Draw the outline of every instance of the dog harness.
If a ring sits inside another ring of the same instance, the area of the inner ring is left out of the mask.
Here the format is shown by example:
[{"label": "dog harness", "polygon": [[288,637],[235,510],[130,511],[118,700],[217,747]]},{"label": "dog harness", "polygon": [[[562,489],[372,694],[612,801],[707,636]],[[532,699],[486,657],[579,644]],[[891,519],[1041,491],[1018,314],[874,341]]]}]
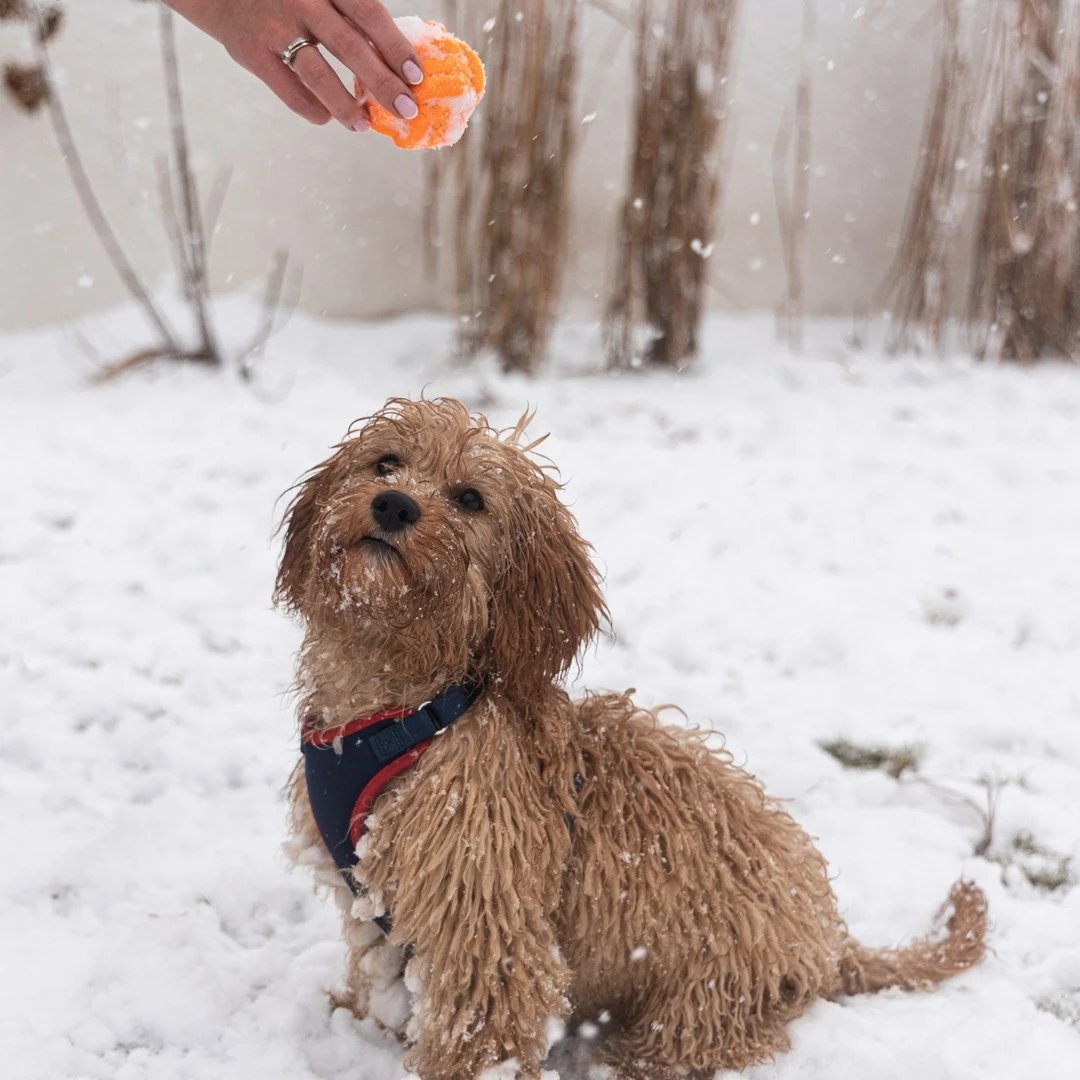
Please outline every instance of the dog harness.
[{"label": "dog harness", "polygon": [[[477,699],[482,688],[473,684],[453,687],[414,710],[408,707],[387,709],[334,728],[317,730],[306,722],[301,743],[310,805],[317,827],[330,854],[353,892],[361,891],[351,872],[358,860],[354,850],[366,829],[366,820],[374,804],[389,782],[416,764],[433,739],[463,715]],[[387,934],[391,926],[388,915],[374,919]]]}]

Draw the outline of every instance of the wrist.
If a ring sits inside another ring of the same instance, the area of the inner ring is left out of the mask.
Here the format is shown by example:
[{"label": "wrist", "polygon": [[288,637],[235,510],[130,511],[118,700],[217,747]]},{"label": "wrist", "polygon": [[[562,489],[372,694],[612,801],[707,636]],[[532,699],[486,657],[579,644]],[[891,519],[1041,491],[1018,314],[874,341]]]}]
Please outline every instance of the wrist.
[{"label": "wrist", "polygon": [[164,4],[177,14],[204,32],[217,38],[216,28],[223,8],[229,5],[222,0],[163,0]]}]

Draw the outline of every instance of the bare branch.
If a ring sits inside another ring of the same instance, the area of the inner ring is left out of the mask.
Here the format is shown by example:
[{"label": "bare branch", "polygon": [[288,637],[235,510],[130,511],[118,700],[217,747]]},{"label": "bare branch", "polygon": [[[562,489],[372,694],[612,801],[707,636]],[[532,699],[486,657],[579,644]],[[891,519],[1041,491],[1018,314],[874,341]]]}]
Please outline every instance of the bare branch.
[{"label": "bare branch", "polygon": [[178,354],[168,349],[153,347],[135,352],[127,357],[109,364],[90,378],[91,385],[102,385],[125,373],[148,365],[156,359],[169,358],[179,359],[182,354]]},{"label": "bare branch", "polygon": [[168,355],[180,352],[176,338],[125,252],[100,203],[73,136],[69,121],[57,90],[40,9],[35,0],[26,0],[27,9],[38,31],[32,37],[36,58],[49,88],[47,103],[50,118],[63,157],[77,194],[89,221],[119,277],[162,341],[161,351]]},{"label": "bare branch", "polygon": [[908,773],[903,776],[902,782],[917,783],[935,792],[949,801],[963,805],[973,812],[983,826],[978,839],[973,847],[973,854],[983,858],[993,844],[998,800],[1004,782],[997,780],[985,780],[985,797],[983,805],[969,796],[948,786],[921,776]]},{"label": "bare branch", "polygon": [[280,249],[275,253],[272,267],[267,277],[260,321],[255,332],[245,348],[236,356],[241,377],[246,381],[251,381],[253,366],[252,362],[262,356],[267,343],[275,332],[277,316],[280,310],[289,259],[288,250]]},{"label": "bare branch", "polygon": [[182,228],[174,195],[172,175],[168,162],[165,158],[157,158],[156,165],[158,176],[158,192],[159,200],[158,211],[172,251],[174,263],[180,280],[185,288],[185,298],[189,299],[186,288],[191,273],[187,263],[188,252],[183,239]]},{"label": "bare branch", "polygon": [[160,11],[160,32],[166,94],[172,139],[174,170],[180,197],[180,238],[184,256],[182,264],[189,301],[196,321],[201,351],[210,362],[221,363],[221,356],[209,314],[209,292],[205,240],[195,181],[190,162],[190,152],[185,123],[175,40],[174,16],[170,9],[162,5]]},{"label": "bare branch", "polygon": [[[811,154],[812,50],[816,37],[816,0],[803,0],[803,20],[800,70],[792,113],[786,113],[778,131],[773,153],[774,189],[783,250],[787,289],[779,310],[779,332],[794,351],[802,349],[805,315],[804,265],[809,209],[809,187]],[[794,127],[794,155],[790,188],[784,177],[785,162]]]},{"label": "bare branch", "polygon": [[208,264],[217,227],[232,177],[232,166],[223,166],[218,171],[213,182],[203,210],[203,226],[206,250],[206,257]]}]

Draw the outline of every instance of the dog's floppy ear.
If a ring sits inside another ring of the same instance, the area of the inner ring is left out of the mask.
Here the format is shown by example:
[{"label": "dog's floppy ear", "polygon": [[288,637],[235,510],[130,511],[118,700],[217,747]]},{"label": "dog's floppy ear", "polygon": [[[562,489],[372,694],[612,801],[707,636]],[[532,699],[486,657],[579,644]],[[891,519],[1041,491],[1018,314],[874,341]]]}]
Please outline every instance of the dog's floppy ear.
[{"label": "dog's floppy ear", "polygon": [[311,472],[300,485],[287,510],[278,531],[284,531],[285,538],[275,584],[274,601],[295,612],[302,612],[304,595],[312,568],[312,555],[313,529],[317,514],[317,507],[327,467],[324,462]]},{"label": "dog's floppy ear", "polygon": [[580,537],[571,513],[559,502],[552,485],[540,490],[528,488],[516,496],[507,561],[493,591],[490,612],[490,660],[498,687],[513,700],[526,704],[566,671],[583,645],[595,635],[606,615],[598,574],[591,560],[589,545]]}]

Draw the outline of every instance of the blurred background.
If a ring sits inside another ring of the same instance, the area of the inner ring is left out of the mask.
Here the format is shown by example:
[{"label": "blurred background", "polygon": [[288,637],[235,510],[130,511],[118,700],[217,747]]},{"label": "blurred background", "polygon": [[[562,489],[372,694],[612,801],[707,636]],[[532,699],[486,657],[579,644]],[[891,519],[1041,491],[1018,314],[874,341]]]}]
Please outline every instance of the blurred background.
[{"label": "blurred background", "polygon": [[[301,306],[314,313],[364,317],[419,310],[454,310],[452,282],[425,272],[425,155],[400,152],[383,138],[308,127],[210,40],[178,20],[177,34],[194,166],[205,189],[220,168],[231,168],[231,184],[216,233],[211,271],[216,290],[245,288],[263,276],[273,249],[286,246],[304,273]],[[808,226],[805,257],[806,303],[809,312],[848,316],[875,307],[875,295],[896,252],[941,30],[934,4],[889,0],[827,0],[816,3],[816,30],[806,58],[813,83]],[[150,282],[162,283],[170,266],[161,223],[155,160],[169,148],[155,4],[127,0],[66,5],[67,25],[52,44],[56,75],[79,147],[119,234]],[[739,7],[724,99],[729,116],[723,135],[724,187],[705,297],[709,308],[773,311],[785,290],[785,276],[773,187],[775,143],[794,99],[803,61],[803,0],[754,0]],[[26,328],[103,308],[125,296],[85,221],[45,115],[29,114],[0,94],[0,195],[5,243],[0,248],[0,329]],[[571,116],[581,142],[569,175],[571,224],[563,289],[564,304],[578,315],[598,312],[613,282],[620,203],[626,191],[634,111],[634,4],[613,2],[604,8],[581,3],[576,43],[578,70]],[[0,58],[32,63],[24,25],[0,22]],[[442,18],[461,33],[497,14],[497,2],[467,3],[468,27],[455,27],[442,0],[432,0],[420,14]],[[413,14],[416,5],[390,0],[394,14]],[[484,34],[472,40],[483,55]]]}]

